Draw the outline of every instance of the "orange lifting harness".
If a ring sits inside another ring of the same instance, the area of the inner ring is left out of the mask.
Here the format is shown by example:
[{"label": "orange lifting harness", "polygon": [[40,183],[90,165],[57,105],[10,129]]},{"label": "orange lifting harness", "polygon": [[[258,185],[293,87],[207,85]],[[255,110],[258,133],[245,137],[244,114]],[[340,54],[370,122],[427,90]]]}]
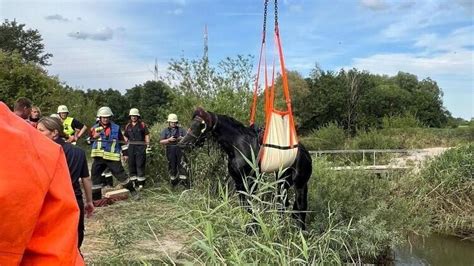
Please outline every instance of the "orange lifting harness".
[{"label": "orange lifting harness", "polygon": [[266,21],[268,0],[264,0],[264,10],[263,33],[257,72],[254,90],[253,100],[250,117],[250,125],[253,125],[255,121],[257,100],[258,96],[257,91],[258,90],[262,59],[264,66],[264,84],[265,88],[264,93],[265,105],[265,131],[263,139],[263,143],[258,156],[261,172],[274,172],[288,167],[292,165],[296,157],[298,149],[298,143],[292,110],[287,75],[285,67],[283,54],[278,25],[278,17],[277,0],[275,0],[275,26],[274,30],[275,44],[278,51],[282,75],[283,91],[287,109],[284,111],[276,109],[274,105],[275,87],[275,59],[273,65],[271,85],[269,86],[265,51],[266,49]]}]

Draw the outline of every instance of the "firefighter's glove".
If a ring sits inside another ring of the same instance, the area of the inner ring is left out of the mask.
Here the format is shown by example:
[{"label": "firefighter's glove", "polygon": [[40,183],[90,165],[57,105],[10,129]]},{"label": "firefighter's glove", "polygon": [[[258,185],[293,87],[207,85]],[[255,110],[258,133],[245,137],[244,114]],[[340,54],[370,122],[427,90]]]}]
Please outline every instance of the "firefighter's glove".
[{"label": "firefighter's glove", "polygon": [[147,145],[146,152],[146,154],[151,154],[152,152],[152,147],[149,145]]},{"label": "firefighter's glove", "polygon": [[129,148],[128,144],[126,144],[121,147],[122,149],[122,155],[124,156],[128,156],[128,146]]}]

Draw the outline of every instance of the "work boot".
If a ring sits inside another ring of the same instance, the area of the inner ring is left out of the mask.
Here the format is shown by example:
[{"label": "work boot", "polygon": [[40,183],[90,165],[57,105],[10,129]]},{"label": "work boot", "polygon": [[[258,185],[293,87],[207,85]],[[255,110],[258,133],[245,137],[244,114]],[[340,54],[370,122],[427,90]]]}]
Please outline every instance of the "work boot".
[{"label": "work boot", "polygon": [[145,185],[145,180],[141,181],[137,181],[135,185],[135,188],[140,191]]},{"label": "work boot", "polygon": [[127,184],[123,185],[123,188],[125,188],[129,190],[131,197],[132,200],[139,200],[140,198],[139,193],[134,187],[133,182],[128,182]]}]

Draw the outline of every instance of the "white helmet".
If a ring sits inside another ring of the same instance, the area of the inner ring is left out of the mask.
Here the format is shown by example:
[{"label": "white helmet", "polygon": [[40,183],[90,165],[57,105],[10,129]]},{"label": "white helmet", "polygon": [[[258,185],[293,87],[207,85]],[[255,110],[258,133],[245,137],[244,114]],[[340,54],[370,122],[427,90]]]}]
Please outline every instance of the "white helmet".
[{"label": "white helmet", "polygon": [[109,117],[113,116],[113,114],[110,108],[106,106],[99,108],[99,109],[97,113],[97,117]]},{"label": "white helmet", "polygon": [[60,113],[69,113],[68,109],[66,105],[61,105],[59,106],[58,106],[57,111],[58,115]]},{"label": "white helmet", "polygon": [[131,108],[129,112],[129,116],[140,116],[139,110],[136,108]]},{"label": "white helmet", "polygon": [[59,118],[61,117],[57,114],[54,113],[50,115],[50,117],[55,118]]},{"label": "white helmet", "polygon": [[171,113],[171,114],[168,115],[168,117],[167,121],[170,122],[178,122],[178,118],[176,114]]}]

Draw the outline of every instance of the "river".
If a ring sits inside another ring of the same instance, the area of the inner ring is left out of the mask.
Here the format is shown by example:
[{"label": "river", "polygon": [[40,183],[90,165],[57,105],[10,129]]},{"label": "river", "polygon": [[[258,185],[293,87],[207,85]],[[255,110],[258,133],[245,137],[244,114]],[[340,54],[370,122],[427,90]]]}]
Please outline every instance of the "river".
[{"label": "river", "polygon": [[395,258],[394,265],[441,265],[446,266],[453,265],[460,266],[465,265],[474,266],[474,242],[455,237],[436,234],[431,236],[423,238],[419,237],[410,237],[411,243],[411,249],[409,244],[395,250]]}]

